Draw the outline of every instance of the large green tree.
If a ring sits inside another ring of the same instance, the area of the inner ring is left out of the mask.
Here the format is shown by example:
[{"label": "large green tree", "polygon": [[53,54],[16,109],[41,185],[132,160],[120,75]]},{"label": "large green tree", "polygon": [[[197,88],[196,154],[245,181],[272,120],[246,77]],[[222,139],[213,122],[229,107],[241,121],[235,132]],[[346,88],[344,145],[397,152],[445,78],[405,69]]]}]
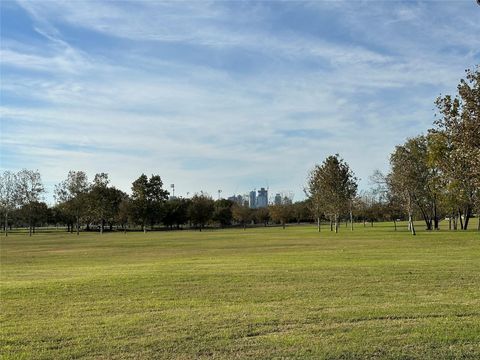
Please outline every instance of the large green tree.
[{"label": "large green tree", "polygon": [[104,173],[95,174],[95,177],[89,193],[90,208],[94,219],[100,224],[100,233],[103,233],[105,225],[107,222],[112,230],[113,223],[118,219],[118,214],[120,209],[120,205],[127,195],[122,191],[112,186],[109,186],[109,181],[108,174]]},{"label": "large green tree", "polygon": [[474,207],[479,208],[480,170],[480,69],[478,65],[475,69],[466,71],[466,78],[461,80],[457,88],[458,92],[454,97],[447,95],[438,97],[436,103],[438,110],[438,115],[431,133],[435,134],[436,148],[435,160],[442,172],[442,176],[446,183],[446,187],[449,194],[449,205],[454,208],[454,216],[459,219],[462,229],[467,229]]},{"label": "large green tree", "polygon": [[221,227],[223,227],[231,224],[233,217],[232,210],[233,202],[229,200],[225,199],[219,199],[215,201],[215,208],[213,216],[213,220],[219,223]]},{"label": "large green tree", "polygon": [[132,183],[131,209],[133,213],[133,218],[141,225],[144,232],[146,232],[146,224],[149,223],[152,229],[155,223],[160,222],[161,218],[162,205],[168,198],[169,192],[163,189],[163,183],[159,175],[153,175],[149,178],[143,173],[139,178]]},{"label": "large green tree", "polygon": [[166,202],[164,205],[163,221],[164,225],[172,228],[175,224],[178,229],[182,225],[188,223],[188,211],[191,200],[178,197],[175,197]]},{"label": "large green tree", "polygon": [[189,214],[189,218],[193,225],[201,231],[204,226],[212,219],[215,207],[214,204],[214,200],[208,195],[202,192],[202,193],[194,195],[191,199],[188,214]]},{"label": "large green tree", "polygon": [[440,185],[438,181],[439,173],[437,167],[433,163],[429,161],[429,148],[427,136],[417,136],[406,141],[404,145],[396,147],[390,158],[391,172],[389,176],[392,191],[397,197],[402,200],[410,219],[409,224],[410,229],[414,234],[413,221],[413,213],[417,208],[425,222],[427,230],[438,229],[439,220],[438,203],[440,192]]}]

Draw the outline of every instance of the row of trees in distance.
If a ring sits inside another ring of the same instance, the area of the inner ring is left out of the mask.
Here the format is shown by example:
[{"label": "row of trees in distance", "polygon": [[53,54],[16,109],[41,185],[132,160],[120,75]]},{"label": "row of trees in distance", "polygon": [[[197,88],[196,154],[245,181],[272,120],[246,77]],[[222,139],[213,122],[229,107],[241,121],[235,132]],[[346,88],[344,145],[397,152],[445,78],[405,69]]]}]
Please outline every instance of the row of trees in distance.
[{"label": "row of trees in distance", "polygon": [[162,226],[166,228],[179,228],[185,225],[202,230],[208,223],[223,227],[236,224],[244,227],[252,223],[266,225],[271,221],[283,224],[292,221],[306,221],[310,219],[307,202],[277,204],[266,208],[252,209],[225,199],[213,200],[209,195],[202,192],[195,195],[191,198],[169,197],[169,192],[164,189],[160,175],[153,175],[148,178],[144,173],[133,182],[130,195],[111,185],[107,174],[103,173],[96,174],[92,182],[88,181],[87,175],[82,171],[70,171],[65,179],[55,187],[56,206],[49,207],[41,199],[44,190],[39,171],[23,170],[16,173],[6,171],[1,175],[2,185],[2,223],[6,236],[10,227],[28,226],[30,236],[35,232],[35,227],[41,225],[66,225],[67,231],[79,234],[80,230],[98,230],[101,234],[105,230],[122,229],[122,230],[139,228],[144,231]]}]

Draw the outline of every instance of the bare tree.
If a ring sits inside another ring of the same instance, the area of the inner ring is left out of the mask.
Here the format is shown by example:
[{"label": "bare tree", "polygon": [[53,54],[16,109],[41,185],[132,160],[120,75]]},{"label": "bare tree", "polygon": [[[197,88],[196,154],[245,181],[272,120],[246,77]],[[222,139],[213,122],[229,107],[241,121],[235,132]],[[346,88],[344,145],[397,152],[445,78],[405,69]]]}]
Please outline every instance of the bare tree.
[{"label": "bare tree", "polygon": [[18,204],[22,206],[27,210],[29,226],[29,236],[32,236],[33,213],[35,210],[35,206],[40,200],[41,194],[45,191],[42,183],[40,173],[37,171],[24,169],[17,173],[16,180],[16,191],[15,191]]},{"label": "bare tree", "polygon": [[9,213],[15,208],[16,204],[17,197],[16,192],[16,174],[10,171],[4,171],[3,174],[0,174],[0,204],[4,217],[4,230],[5,236],[8,236],[8,225]]}]

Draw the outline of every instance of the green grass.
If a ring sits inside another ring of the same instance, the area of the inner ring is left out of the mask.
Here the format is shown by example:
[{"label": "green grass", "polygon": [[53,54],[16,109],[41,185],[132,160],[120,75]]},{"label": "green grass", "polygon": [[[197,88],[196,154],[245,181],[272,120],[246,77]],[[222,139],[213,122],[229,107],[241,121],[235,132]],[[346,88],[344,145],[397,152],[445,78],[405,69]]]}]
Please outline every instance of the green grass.
[{"label": "green grass", "polygon": [[364,358],[419,359],[480,359],[480,235],[477,231],[459,232],[419,232],[416,237],[409,236],[403,224],[400,231],[394,232],[390,224],[377,224],[372,228],[358,225],[354,233],[344,228],[336,235],[324,229],[319,235],[313,227],[264,228],[195,232],[191,231],[112,234],[82,233],[79,237],[61,232],[40,233],[30,238],[20,233],[1,239],[1,321],[0,355],[6,359],[70,359],[75,358],[120,359],[162,358],[173,359],[214,358],[218,359],[271,358],[354,359]]}]

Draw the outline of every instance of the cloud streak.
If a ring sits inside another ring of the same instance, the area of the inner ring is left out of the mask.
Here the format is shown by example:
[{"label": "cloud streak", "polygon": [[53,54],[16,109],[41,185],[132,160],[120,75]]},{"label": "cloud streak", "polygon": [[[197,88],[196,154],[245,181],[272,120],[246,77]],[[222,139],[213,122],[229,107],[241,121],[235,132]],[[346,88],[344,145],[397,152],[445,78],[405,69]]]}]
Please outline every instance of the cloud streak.
[{"label": "cloud streak", "polygon": [[[269,184],[274,189],[292,189],[300,199],[308,170],[328,154],[340,152],[366,184],[369,174],[376,168],[386,168],[389,151],[406,137],[425,130],[431,123],[434,96],[453,90],[464,69],[479,61],[478,40],[469,33],[479,29],[468,6],[440,5],[440,12],[431,4],[393,4],[393,11],[382,3],[372,9],[364,4],[351,8],[344,3],[247,4],[233,3],[81,2],[23,2],[5,7],[2,17],[10,11],[22,11],[29,20],[29,27],[18,29],[6,24],[1,46],[2,98],[2,168],[15,169],[25,167],[40,169],[49,185],[59,182],[70,169],[86,169],[90,176],[99,171],[109,172],[114,183],[125,190],[140,173],[160,173],[166,183],[174,182],[180,194],[204,190],[214,194],[220,187],[225,195]],[[454,21],[430,28],[433,22],[452,15],[453,7],[463,15],[465,30],[459,29]],[[320,29],[318,23],[329,18],[336,20]],[[297,15],[309,20],[299,25],[293,20]],[[409,28],[418,33],[414,38]]]}]

